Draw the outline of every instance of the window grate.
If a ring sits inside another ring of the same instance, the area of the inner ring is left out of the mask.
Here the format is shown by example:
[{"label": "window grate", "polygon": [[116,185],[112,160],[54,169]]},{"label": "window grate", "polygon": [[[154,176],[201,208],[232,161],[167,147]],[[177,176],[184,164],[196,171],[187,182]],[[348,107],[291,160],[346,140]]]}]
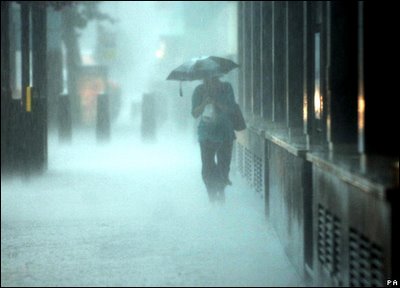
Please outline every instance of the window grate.
[{"label": "window grate", "polygon": [[371,241],[364,235],[355,229],[350,227],[349,236],[349,249],[350,285],[354,287],[375,287],[382,286],[385,280],[383,271],[384,267],[383,262],[383,251],[381,247]]},{"label": "window grate", "polygon": [[342,285],[341,275],[341,222],[339,218],[334,215],[320,204],[318,206],[318,238],[317,242],[318,248],[318,260],[321,265],[328,271],[331,276],[339,286]]},{"label": "window grate", "polygon": [[245,148],[244,163],[244,176],[250,185],[252,184],[252,165],[253,159],[251,151],[249,149]]},{"label": "window grate", "polygon": [[253,182],[254,188],[257,193],[262,193],[263,191],[263,171],[262,158],[258,156],[254,155],[254,177]]},{"label": "window grate", "polygon": [[244,178],[244,162],[243,157],[244,159],[243,152],[244,149],[242,145],[238,145],[237,154],[237,163],[239,172]]}]

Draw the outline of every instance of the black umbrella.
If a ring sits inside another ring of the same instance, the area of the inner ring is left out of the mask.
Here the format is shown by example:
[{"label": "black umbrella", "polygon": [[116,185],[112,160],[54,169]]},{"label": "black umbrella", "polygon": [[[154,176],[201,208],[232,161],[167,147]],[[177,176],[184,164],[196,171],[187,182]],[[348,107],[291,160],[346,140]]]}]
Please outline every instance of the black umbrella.
[{"label": "black umbrella", "polygon": [[[190,81],[196,80],[200,80],[211,77],[217,76],[221,76],[240,66],[231,60],[224,58],[213,56],[206,56],[204,57],[195,58],[181,65],[172,71],[167,78],[167,80]],[[180,94],[182,97],[182,92],[180,89]]]}]

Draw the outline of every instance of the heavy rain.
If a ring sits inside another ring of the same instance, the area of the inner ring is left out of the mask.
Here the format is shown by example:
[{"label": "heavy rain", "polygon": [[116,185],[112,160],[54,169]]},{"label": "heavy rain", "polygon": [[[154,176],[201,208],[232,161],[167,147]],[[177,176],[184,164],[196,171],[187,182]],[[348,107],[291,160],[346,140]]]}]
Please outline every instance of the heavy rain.
[{"label": "heavy rain", "polygon": [[[1,242],[1,286],[120,286],[285,287],[366,285],[381,286],[393,280],[390,244],[394,240],[391,227],[393,198],[381,196],[398,191],[398,148],[382,149],[363,135],[370,115],[364,111],[374,86],[364,83],[360,53],[363,41],[369,41],[356,21],[367,21],[371,7],[362,3],[344,4],[329,1],[1,1],[2,113]],[[336,109],[344,100],[349,104],[346,109]],[[357,261],[369,263],[364,270]],[[370,218],[372,229],[364,228]],[[335,15],[344,16],[342,22],[336,20]]]},{"label": "heavy rain", "polygon": [[[48,66],[53,73],[62,68],[60,83],[49,75],[48,90],[54,93],[59,89],[61,99],[69,98],[68,103],[49,98],[48,168],[43,175],[38,176],[34,168],[16,175],[1,177],[2,245],[1,255],[2,286],[234,286],[297,285],[302,283],[264,219],[262,202],[238,180],[228,189],[225,205],[210,204],[201,176],[201,162],[196,133],[196,121],[191,115],[191,98],[194,88],[200,81],[182,83],[183,97],[179,96],[179,81],[166,81],[169,72],[191,58],[212,55],[231,57],[236,55],[237,37],[236,32],[237,4],[233,2],[107,2],[77,3],[57,9],[47,7],[48,51],[52,57]],[[89,11],[96,11],[98,18],[88,21],[84,27],[77,27],[72,17],[86,17]],[[101,92],[108,96],[103,119],[99,109]],[[14,16],[23,8],[13,2],[10,7]],[[74,39],[60,35],[66,25]],[[71,95],[75,88],[77,95],[77,105]],[[17,50],[17,60],[21,61],[21,51]],[[229,79],[236,79],[236,70]],[[69,104],[71,108],[60,107]]]}]

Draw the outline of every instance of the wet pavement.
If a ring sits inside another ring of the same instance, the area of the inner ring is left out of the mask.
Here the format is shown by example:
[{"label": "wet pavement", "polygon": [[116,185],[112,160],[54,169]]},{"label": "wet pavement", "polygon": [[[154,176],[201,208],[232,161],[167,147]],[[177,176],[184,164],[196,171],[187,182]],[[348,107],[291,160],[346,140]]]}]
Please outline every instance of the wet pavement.
[{"label": "wet pavement", "polygon": [[248,188],[235,171],[230,172],[233,185],[226,189],[226,201],[224,205],[210,205],[201,179],[200,152],[193,136],[172,134],[167,131],[159,136],[156,142],[145,145],[129,127],[114,131],[110,144],[96,145],[94,134],[78,134],[71,145],[59,145],[56,136],[49,136],[49,170],[41,177],[1,179],[1,286],[306,286],[287,258],[274,232],[269,226],[264,216],[263,201]]}]

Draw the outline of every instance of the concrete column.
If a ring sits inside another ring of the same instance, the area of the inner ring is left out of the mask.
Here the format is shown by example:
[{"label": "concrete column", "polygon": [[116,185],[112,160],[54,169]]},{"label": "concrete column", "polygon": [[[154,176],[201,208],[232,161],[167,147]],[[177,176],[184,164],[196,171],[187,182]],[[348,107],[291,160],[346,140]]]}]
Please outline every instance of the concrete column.
[{"label": "concrete column", "polygon": [[35,141],[35,147],[33,147],[33,164],[36,170],[44,170],[47,166],[47,29],[46,8],[37,5],[32,7],[32,53],[33,85],[35,90],[33,102],[33,108],[34,124],[33,137]]},{"label": "concrete column", "polygon": [[303,135],[303,77],[304,68],[303,49],[303,35],[304,31],[303,22],[303,3],[300,1],[288,1],[287,18],[287,43],[286,41],[287,49],[287,74],[286,82],[287,84],[286,90],[287,96],[286,110],[287,116],[287,124],[289,131],[289,135],[290,139],[298,138]]},{"label": "concrete column", "polygon": [[272,5],[273,5],[271,1],[264,1],[261,3],[262,17],[261,15],[262,27],[262,32],[261,47],[262,51],[261,55],[262,63],[261,89],[262,101],[262,109],[261,113],[263,118],[268,121],[272,121],[273,109],[273,97],[272,93],[273,79],[273,69],[272,63],[273,59],[272,50],[272,19],[273,21],[272,12]]},{"label": "concrete column", "polygon": [[1,164],[2,172],[6,167],[7,163],[9,160],[9,145],[7,145],[8,135],[7,131],[8,131],[9,115],[8,108],[10,100],[11,95],[10,86],[10,35],[9,31],[10,17],[10,8],[9,6],[11,2],[6,1],[1,3],[1,67],[2,65],[1,74]]},{"label": "concrete column", "polygon": [[259,116],[261,115],[261,26],[261,1],[252,1],[252,30],[252,84],[252,111],[254,115]]},{"label": "concrete column", "polygon": [[238,61],[240,66],[239,70],[238,93],[238,101],[239,105],[243,107],[244,101],[244,59],[244,6],[244,2],[239,0],[238,5],[238,57]]},{"label": "concrete column", "polygon": [[287,5],[286,1],[277,1],[273,3],[273,78],[273,120],[277,126],[283,126],[286,120],[285,97],[285,81],[286,71],[285,50],[285,45],[286,35],[285,31],[286,19],[286,9]]},{"label": "concrete column", "polygon": [[[2,26],[1,35],[1,66],[3,67],[1,70],[1,83],[2,91],[9,88],[10,80],[10,76],[9,72],[10,68],[10,30],[9,32],[10,26],[10,8],[9,6],[11,2],[5,1],[1,3],[1,28]],[[3,99],[3,93],[2,96]]]},{"label": "concrete column", "polygon": [[33,134],[33,121],[31,112],[32,97],[34,92],[33,89],[29,89],[30,93],[28,93],[28,86],[31,86],[31,54],[30,56],[31,48],[31,2],[21,2],[20,6],[21,43],[20,45],[21,49],[21,96],[22,106],[19,107],[14,117],[18,117],[18,121],[16,121],[11,133],[15,136],[13,145],[16,142],[20,142],[16,145],[15,156],[16,162],[18,162],[18,170],[24,174],[28,174],[31,172],[32,162],[32,147],[35,140],[32,136]]},{"label": "concrete column", "polygon": [[337,150],[337,148],[356,148],[357,140],[357,66],[358,59],[357,42],[357,2],[349,2],[333,1],[328,3],[328,53],[327,102],[328,106],[327,125],[327,136],[330,150]]},{"label": "concrete column", "polygon": [[252,21],[251,23],[252,15],[251,2],[244,1],[244,7],[244,36],[243,40],[244,48],[244,68],[243,66],[244,72],[244,109],[245,115],[250,115],[251,111],[252,79],[252,71],[251,60],[252,46],[251,27]]},{"label": "concrete column", "polygon": [[57,121],[58,99],[59,95],[63,90],[63,74],[62,47],[62,36],[60,32],[62,28],[61,23],[61,16],[59,12],[54,11],[54,9],[48,9],[47,14],[47,50],[47,62],[52,64],[48,66],[47,74],[49,81],[47,84],[47,96],[48,118],[48,129],[53,130],[57,128]]},{"label": "concrete column", "polygon": [[313,44],[312,21],[312,11],[310,2],[303,2],[303,8],[304,18],[303,27],[304,31],[303,40],[303,60],[304,64],[303,69],[303,124],[304,129],[303,132],[306,137],[306,141],[308,148],[311,147],[312,123],[311,119],[312,113],[312,80],[313,59],[312,48]]},{"label": "concrete column", "polygon": [[97,111],[96,116],[97,114],[96,125],[96,135],[97,141],[101,142],[104,141],[108,141],[110,140],[111,132],[110,113],[109,100],[109,95],[105,93],[103,93],[98,95],[97,102]]},{"label": "concrete column", "polygon": [[57,104],[57,113],[58,119],[57,117],[59,141],[62,142],[71,142],[72,138],[72,122],[71,109],[70,96],[67,94],[60,94],[57,99],[58,99]]}]

